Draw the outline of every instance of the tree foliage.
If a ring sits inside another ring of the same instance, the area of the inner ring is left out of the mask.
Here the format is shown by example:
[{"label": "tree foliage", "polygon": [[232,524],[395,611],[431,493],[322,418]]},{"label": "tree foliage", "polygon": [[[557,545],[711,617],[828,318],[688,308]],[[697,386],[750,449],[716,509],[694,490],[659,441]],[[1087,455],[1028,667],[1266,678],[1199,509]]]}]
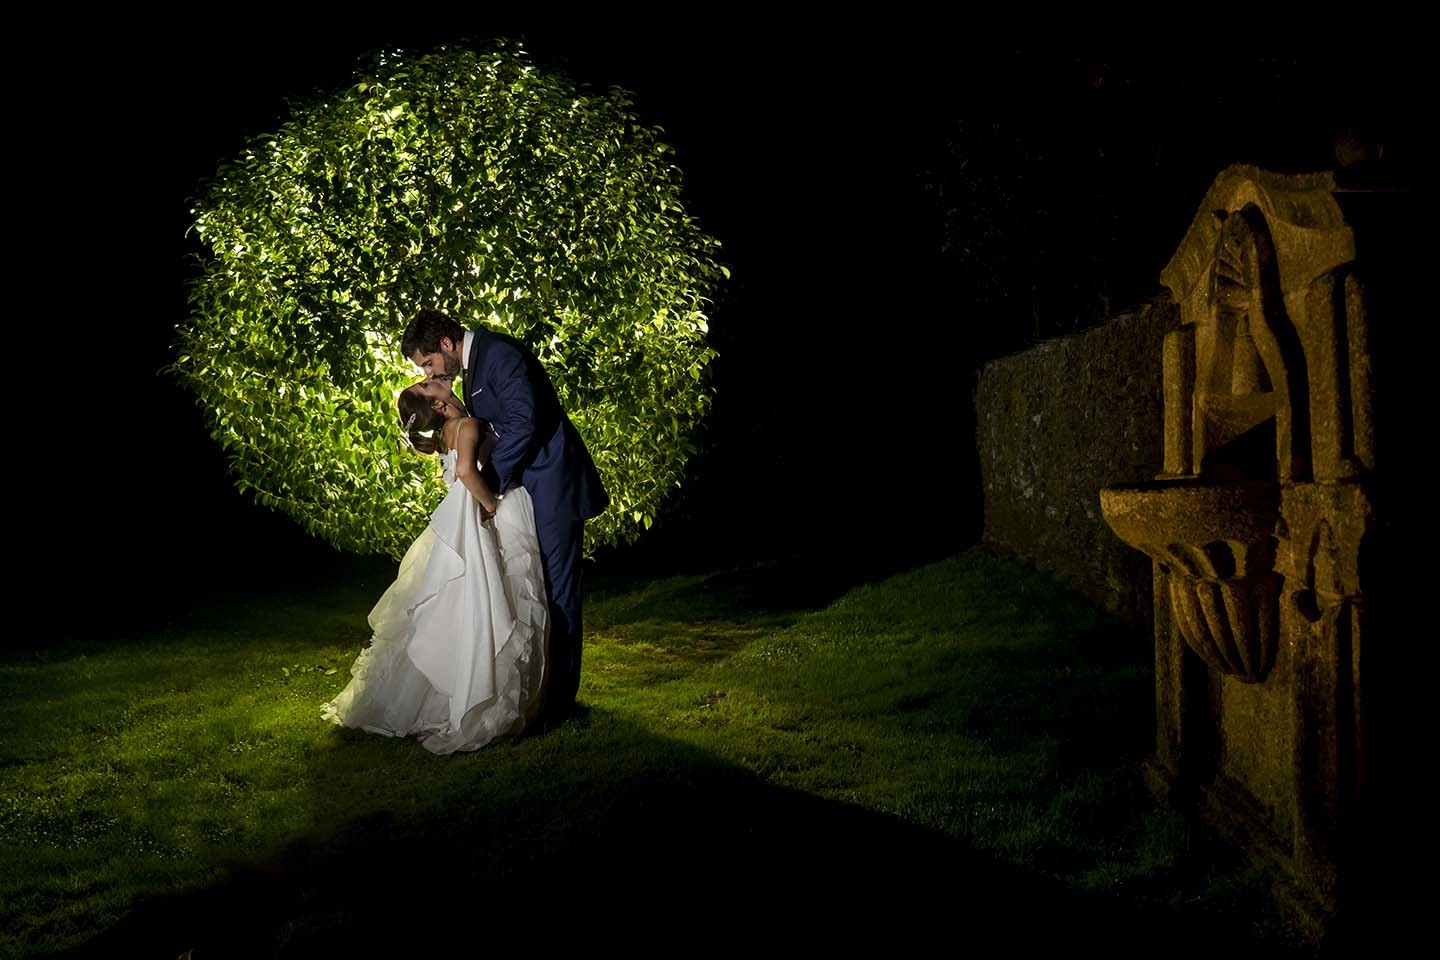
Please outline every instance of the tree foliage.
[{"label": "tree foliage", "polygon": [[595,460],[613,500],[610,511],[590,525],[593,543],[631,540],[680,481],[692,447],[688,436],[710,406],[707,300],[726,271],[714,258],[719,243],[704,234],[680,204],[681,176],[658,129],[640,124],[624,91],[592,92],[534,64],[519,45],[504,43],[485,50],[443,49],[425,55],[379,54],[347,90],[297,106],[276,133],[254,139],[203,188],[193,226],[205,247],[174,369],[207,413],[213,437],[226,449],[238,486],[343,550],[402,554],[442,495],[434,462],[402,450],[394,398],[418,373],[398,350],[404,324],[423,307],[442,308],[466,327],[487,326],[513,335],[535,350]]}]

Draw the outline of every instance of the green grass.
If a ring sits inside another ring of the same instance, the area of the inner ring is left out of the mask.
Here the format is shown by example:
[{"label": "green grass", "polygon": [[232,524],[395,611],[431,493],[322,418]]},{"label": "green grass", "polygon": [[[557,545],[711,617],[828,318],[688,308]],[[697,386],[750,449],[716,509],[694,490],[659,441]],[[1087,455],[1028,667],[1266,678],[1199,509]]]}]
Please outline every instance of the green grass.
[{"label": "green grass", "polygon": [[1237,947],[1301,952],[1274,910],[1266,881],[1148,799],[1138,771],[1153,731],[1149,640],[1111,626],[1048,579],[977,549],[852,590],[822,570],[792,565],[645,581],[591,577],[581,715],[559,729],[462,756],[435,758],[414,743],[335,729],[320,720],[319,705],[342,687],[384,580],[378,573],[317,593],[277,594],[205,607],[168,628],[122,641],[82,641],[9,653],[0,664],[0,953],[21,957],[90,944],[95,955],[298,956],[345,947],[367,956],[457,945],[614,942],[661,952],[704,952],[730,942],[856,947],[863,938],[1007,945],[1100,945],[1112,953]]}]

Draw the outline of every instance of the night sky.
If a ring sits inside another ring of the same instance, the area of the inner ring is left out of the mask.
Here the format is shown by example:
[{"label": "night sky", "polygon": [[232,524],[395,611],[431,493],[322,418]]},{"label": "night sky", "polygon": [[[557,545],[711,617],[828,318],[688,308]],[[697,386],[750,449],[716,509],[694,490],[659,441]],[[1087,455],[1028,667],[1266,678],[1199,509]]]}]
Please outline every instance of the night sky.
[{"label": "night sky", "polygon": [[[187,237],[189,199],[220,162],[284,118],[284,101],[346,84],[356,58],[379,47],[421,50],[466,38],[521,37],[534,57],[593,87],[625,86],[645,122],[663,127],[685,175],[688,210],[719,240],[733,277],[712,310],[717,401],[685,493],[631,556],[719,566],[863,538],[871,547],[918,561],[969,543],[980,524],[970,396],[977,364],[1043,337],[1070,333],[1160,293],[1158,277],[1216,172],[1237,161],[1296,171],[1334,166],[1336,136],[1385,142],[1385,161],[1404,171],[1420,169],[1417,129],[1424,65],[1417,44],[1402,35],[1323,42],[1059,44],[939,30],[933,22],[857,24],[817,33],[717,20],[658,35],[642,24],[524,22],[476,15],[467,21],[400,25],[87,22],[84,36],[58,32],[33,39],[14,129],[30,131],[36,149],[12,184],[12,240],[37,244],[22,257],[22,362],[63,383],[72,364],[84,371],[78,398],[64,392],[52,435],[45,412],[57,390],[22,391],[48,438],[13,460],[11,497],[34,503],[37,591],[109,628],[145,621],[170,598],[292,575],[334,560],[287,519],[261,511],[235,493],[191,399],[163,374],[197,244]],[[959,263],[953,241],[979,224],[977,258]],[[76,587],[78,559],[97,556],[106,575]],[[955,185],[966,175],[978,186],[957,213]]]}]

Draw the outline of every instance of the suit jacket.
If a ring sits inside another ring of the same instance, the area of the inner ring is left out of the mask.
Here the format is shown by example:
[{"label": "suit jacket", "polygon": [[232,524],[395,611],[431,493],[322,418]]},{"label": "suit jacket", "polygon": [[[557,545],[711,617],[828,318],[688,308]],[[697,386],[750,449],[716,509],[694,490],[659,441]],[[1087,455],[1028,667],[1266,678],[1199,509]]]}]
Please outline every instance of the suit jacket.
[{"label": "suit jacket", "polygon": [[512,337],[482,329],[475,331],[463,378],[464,401],[472,416],[489,421],[498,438],[485,470],[500,494],[514,486],[524,486],[534,502],[537,525],[544,525],[550,517],[565,515],[583,520],[600,514],[608,503],[608,496],[586,447],[561,407],[553,386],[534,354]]}]

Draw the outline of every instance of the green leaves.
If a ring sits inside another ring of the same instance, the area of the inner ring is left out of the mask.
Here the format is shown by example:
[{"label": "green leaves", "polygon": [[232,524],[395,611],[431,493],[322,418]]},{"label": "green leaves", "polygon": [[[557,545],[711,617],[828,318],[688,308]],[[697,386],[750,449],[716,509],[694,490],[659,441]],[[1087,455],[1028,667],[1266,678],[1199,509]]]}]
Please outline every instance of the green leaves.
[{"label": "green leaves", "polygon": [[523,339],[540,356],[612,494],[612,509],[590,525],[594,542],[619,542],[635,536],[681,479],[693,429],[710,405],[707,305],[727,270],[714,260],[719,243],[701,232],[680,203],[681,176],[656,128],[642,126],[622,91],[596,94],[534,67],[517,44],[501,44],[489,50],[442,49],[425,56],[381,53],[348,90],[292,109],[291,119],[222,166],[195,205],[194,229],[208,250],[202,275],[194,282],[173,368],[208,414],[213,435],[229,455],[238,486],[342,549],[402,555],[442,496],[435,461],[403,452],[393,397],[419,374],[399,353],[398,339],[409,318],[425,306],[444,309],[466,326],[490,326]]}]

